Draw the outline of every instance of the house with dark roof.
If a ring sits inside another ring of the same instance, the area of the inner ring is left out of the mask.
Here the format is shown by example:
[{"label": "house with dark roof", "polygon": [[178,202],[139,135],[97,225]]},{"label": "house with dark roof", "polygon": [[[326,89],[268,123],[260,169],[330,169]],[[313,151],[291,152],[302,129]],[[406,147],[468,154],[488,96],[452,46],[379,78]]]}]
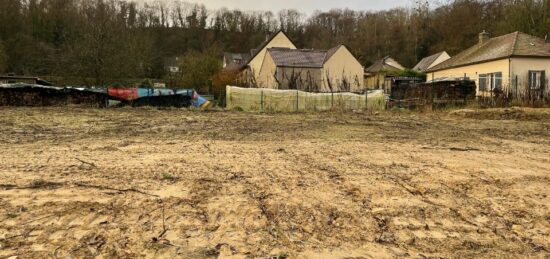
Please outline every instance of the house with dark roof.
[{"label": "house with dark roof", "polygon": [[258,81],[257,78],[263,65],[267,51],[267,49],[272,48],[280,48],[297,49],[296,45],[292,41],[284,31],[280,30],[271,36],[259,46],[250,52],[250,57],[246,65],[249,73],[254,78]]},{"label": "house with dark roof", "polygon": [[223,69],[226,70],[240,70],[246,66],[251,57],[250,53],[233,53],[225,52],[223,55]]},{"label": "house with dark roof", "polygon": [[295,49],[276,47],[267,48],[267,50],[258,77],[257,82],[260,87],[276,89],[296,89],[313,92],[331,92],[346,91],[359,92],[364,90],[363,67],[351,52],[345,45],[340,45],[328,50]]},{"label": "house with dark roof", "polygon": [[164,58],[164,60],[163,61],[165,70],[170,74],[176,74],[181,72],[180,66],[181,66],[179,58],[174,56],[175,57]]},{"label": "house with dark roof", "polygon": [[387,56],[375,62],[365,70],[364,77],[365,75],[365,84],[368,89],[388,89],[391,85],[391,79],[399,74],[399,72],[406,70],[402,65],[390,56]]},{"label": "house with dark roof", "polygon": [[413,71],[424,73],[429,69],[451,58],[449,54],[447,52],[443,51],[424,58],[413,68]]},{"label": "house with dark roof", "polygon": [[476,82],[478,97],[497,91],[509,91],[513,93],[528,91],[537,91],[541,94],[548,90],[548,80],[546,75],[550,72],[550,43],[544,39],[520,32],[516,32],[492,38],[487,32],[481,32],[479,36],[478,43],[456,55],[446,61],[427,70],[428,81],[444,78],[468,78]]}]

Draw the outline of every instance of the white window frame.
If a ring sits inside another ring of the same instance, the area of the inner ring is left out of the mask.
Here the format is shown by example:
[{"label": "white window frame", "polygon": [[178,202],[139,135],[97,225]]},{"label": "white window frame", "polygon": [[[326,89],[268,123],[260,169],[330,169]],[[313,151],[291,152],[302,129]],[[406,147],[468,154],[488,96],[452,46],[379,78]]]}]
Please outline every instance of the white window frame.
[{"label": "white window frame", "polygon": [[528,81],[530,90],[538,90],[542,89],[543,83],[544,79],[545,81],[544,75],[544,71],[542,70],[531,70],[528,72],[528,76],[529,80]]},{"label": "white window frame", "polygon": [[[502,72],[495,72],[493,73],[479,74],[479,91],[491,91],[498,90],[496,89],[502,90],[502,85],[503,79]],[[482,86],[482,78],[485,85]],[[497,83],[500,78],[500,84],[497,84]]]}]

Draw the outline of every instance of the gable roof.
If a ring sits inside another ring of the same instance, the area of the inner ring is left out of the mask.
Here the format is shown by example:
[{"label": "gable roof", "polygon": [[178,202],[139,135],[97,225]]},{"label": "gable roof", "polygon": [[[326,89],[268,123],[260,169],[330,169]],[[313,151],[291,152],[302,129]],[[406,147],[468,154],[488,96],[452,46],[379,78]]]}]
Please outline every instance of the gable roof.
[{"label": "gable roof", "polygon": [[336,46],[326,51],[326,54],[324,62],[327,62],[341,47],[345,47],[348,48],[344,45],[340,45]]},{"label": "gable roof", "polygon": [[247,63],[248,65],[261,51],[261,50],[265,48],[275,37],[281,33],[295,46],[297,46],[283,30],[278,30],[278,31],[271,35],[267,40],[263,42],[256,48],[251,50],[250,52],[251,56]]},{"label": "gable roof", "polygon": [[469,65],[491,61],[513,57],[545,57],[550,58],[550,43],[546,43],[544,39],[520,32],[512,33],[489,39],[485,44],[477,44],[467,49],[448,60],[427,70],[428,72],[432,72]]},{"label": "gable roof", "polygon": [[436,54],[426,57],[419,62],[413,69],[415,71],[423,72],[430,68],[431,65],[441,56],[447,52],[443,51]]},{"label": "gable roof", "polygon": [[289,67],[312,68],[322,68],[326,62],[328,62],[333,55],[342,47],[348,48],[344,45],[339,45],[328,50],[297,49],[281,48],[272,48],[268,49],[268,51],[272,57],[277,67]]},{"label": "gable roof", "polygon": [[322,68],[325,62],[327,54],[327,51],[321,50],[300,50],[296,49],[280,48],[271,48],[267,50],[278,67],[289,67],[312,68]]},{"label": "gable roof", "polygon": [[395,60],[389,56],[387,56],[377,61],[365,70],[368,73],[376,73],[382,71],[400,71],[405,69],[404,67]]}]

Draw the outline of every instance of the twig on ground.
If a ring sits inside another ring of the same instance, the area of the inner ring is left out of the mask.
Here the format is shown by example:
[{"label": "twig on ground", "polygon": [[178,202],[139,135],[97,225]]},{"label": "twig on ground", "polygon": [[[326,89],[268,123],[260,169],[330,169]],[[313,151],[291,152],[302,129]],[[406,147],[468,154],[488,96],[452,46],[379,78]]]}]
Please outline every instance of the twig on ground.
[{"label": "twig on ground", "polygon": [[30,185],[26,186],[20,186],[12,184],[0,184],[0,188],[4,188],[6,190],[17,190],[32,189],[49,188],[47,187],[54,189],[54,188],[58,188],[62,185],[60,183],[44,181],[45,180],[37,179],[39,180],[34,180]]},{"label": "twig on ground", "polygon": [[[166,231],[165,220],[165,210],[164,203],[162,203],[162,210],[163,224],[163,231]],[[160,201],[162,202],[162,200]]]},{"label": "twig on ground", "polygon": [[166,227],[165,209],[165,207],[164,203],[162,199],[159,199],[159,203],[161,203],[162,221],[162,231],[158,236],[159,239],[163,237],[166,233],[169,230]]},{"label": "twig on ground", "polygon": [[84,164],[90,165],[91,166],[95,168],[97,168],[97,166],[93,163],[85,161],[75,157],[75,159]]},{"label": "twig on ground", "polygon": [[17,189],[21,189],[23,188],[16,185],[10,184],[0,184],[0,188],[3,188],[7,190]]},{"label": "twig on ground", "polygon": [[447,150],[454,151],[462,152],[475,151],[481,151],[480,149],[467,147],[465,148],[452,147],[448,148],[432,147],[422,147],[422,149],[442,150],[449,149]]},{"label": "twig on ground", "polygon": [[58,250],[63,246],[59,246],[54,250],[53,255],[54,258],[58,258],[57,254]]},{"label": "twig on ground", "polygon": [[55,216],[56,215],[48,215],[46,216],[42,216],[44,217],[37,218],[27,221],[21,224],[24,225],[37,221],[48,218]]},{"label": "twig on ground", "polygon": [[34,231],[36,229],[34,228],[33,228],[29,230],[25,233],[20,233],[22,234],[15,235],[8,237],[4,238],[4,240],[8,240],[14,238],[24,236],[24,237],[28,237],[30,233]]},{"label": "twig on ground", "polygon": [[451,147],[453,148],[449,148],[449,150],[454,151],[466,152],[469,151],[481,151],[480,149],[474,148],[461,148]]}]

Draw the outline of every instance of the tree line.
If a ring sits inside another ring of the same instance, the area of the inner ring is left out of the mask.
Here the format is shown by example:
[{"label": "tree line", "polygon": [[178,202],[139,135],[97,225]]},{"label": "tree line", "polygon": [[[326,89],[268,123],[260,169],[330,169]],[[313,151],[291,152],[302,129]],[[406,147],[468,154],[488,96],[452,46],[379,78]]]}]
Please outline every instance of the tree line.
[{"label": "tree line", "polygon": [[[550,32],[550,0],[451,0],[435,5],[427,1],[412,1],[411,7],[379,11],[358,11],[346,9],[336,9],[326,12],[316,12],[309,17],[296,10],[284,10],[278,13],[259,11],[248,12],[227,9],[211,10],[202,5],[178,1],[152,1],[145,3],[117,0],[0,0],[0,73],[47,76],[65,83],[85,85],[102,85],[127,82],[132,79],[163,79],[169,75],[164,67],[166,58],[181,57],[182,74],[177,86],[199,88],[207,85],[208,80],[221,69],[222,52],[247,52],[265,40],[266,36],[280,29],[284,29],[297,45],[304,48],[327,49],[339,44],[346,44],[354,53],[363,65],[368,66],[378,59],[390,55],[407,67],[411,67],[421,59],[431,54],[445,50],[452,55],[475,43],[479,32],[486,30],[495,36],[519,30],[543,38]],[[369,9],[367,2],[364,8]]]}]

